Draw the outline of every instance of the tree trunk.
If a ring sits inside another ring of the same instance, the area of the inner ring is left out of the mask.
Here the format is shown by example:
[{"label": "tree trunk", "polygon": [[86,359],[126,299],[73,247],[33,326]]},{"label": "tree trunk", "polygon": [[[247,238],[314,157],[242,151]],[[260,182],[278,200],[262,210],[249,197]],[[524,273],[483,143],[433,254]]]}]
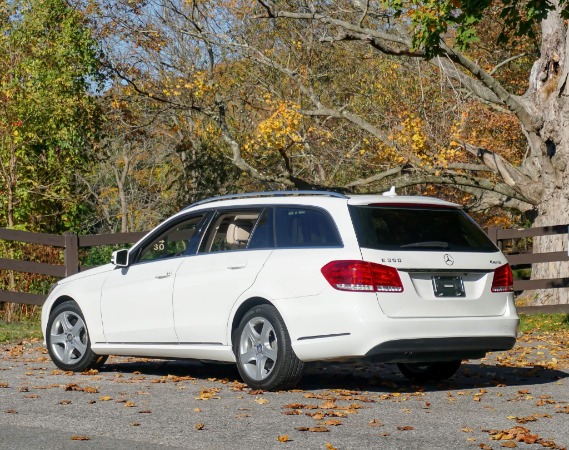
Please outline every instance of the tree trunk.
[{"label": "tree trunk", "polygon": [[[542,38],[541,57],[534,65],[532,70],[529,90],[525,97],[532,102],[537,112],[543,119],[541,128],[535,133],[528,132],[528,140],[535,163],[539,165],[540,178],[536,186],[542,193],[541,200],[537,206],[538,217],[533,225],[537,227],[569,224],[569,172],[567,165],[569,158],[569,91],[567,81],[569,54],[566,45],[566,28],[559,10],[551,12],[542,25]],[[532,279],[548,279],[569,277],[569,261],[534,264],[532,272]],[[560,304],[569,304],[569,288],[535,291],[529,295],[530,303],[537,305]],[[564,234],[534,238],[534,253],[568,251],[568,235]]]},{"label": "tree trunk", "polygon": [[[546,138],[543,146],[550,155],[543,158],[544,165],[541,180],[543,191],[542,200],[537,207],[538,215],[534,225],[535,227],[569,224],[569,210],[567,206],[569,199],[569,170],[567,170],[567,162],[569,158],[569,93],[565,92],[558,96],[556,91],[551,95],[557,97],[550,101],[555,104],[554,114],[544,122]],[[532,271],[532,279],[544,279],[565,278],[569,277],[569,262],[551,262],[535,264]],[[545,236],[534,239],[534,253],[568,251],[568,234]],[[569,288],[559,288],[537,291],[531,302],[536,305],[569,304]]]}]

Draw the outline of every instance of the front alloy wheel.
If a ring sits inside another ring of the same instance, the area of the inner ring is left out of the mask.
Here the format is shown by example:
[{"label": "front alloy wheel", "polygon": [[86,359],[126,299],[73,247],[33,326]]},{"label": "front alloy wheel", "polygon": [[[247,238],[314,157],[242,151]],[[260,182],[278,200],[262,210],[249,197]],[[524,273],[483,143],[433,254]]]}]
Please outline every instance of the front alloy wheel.
[{"label": "front alloy wheel", "polygon": [[57,306],[50,315],[46,331],[46,338],[48,351],[52,359],[56,366],[63,370],[80,371],[100,367],[105,361],[107,357],[97,355],[92,352],[86,324],[83,316],[77,304],[71,301],[67,301]]},{"label": "front alloy wheel", "polygon": [[292,349],[287,329],[282,318],[276,309],[270,305],[259,305],[248,311],[242,319],[234,335],[234,351],[236,355],[238,369],[243,380],[252,388],[269,390],[276,389],[282,389],[294,386],[299,380],[302,374],[304,363],[297,358]]}]

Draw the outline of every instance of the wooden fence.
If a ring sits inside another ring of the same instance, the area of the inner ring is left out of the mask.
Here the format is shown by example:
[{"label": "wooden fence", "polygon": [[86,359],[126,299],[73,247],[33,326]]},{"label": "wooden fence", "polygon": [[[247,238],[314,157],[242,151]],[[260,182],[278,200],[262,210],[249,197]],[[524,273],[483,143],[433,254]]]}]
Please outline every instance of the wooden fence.
[{"label": "wooden fence", "polygon": [[[78,235],[69,232],[62,235],[55,235],[40,233],[34,233],[0,228],[0,240],[44,245],[63,249],[64,259],[64,264],[60,265],[11,259],[0,258],[0,270],[6,270],[51,276],[63,278],[92,267],[79,265],[79,249],[84,248],[105,245],[110,245],[134,243],[143,236],[145,232],[127,233],[120,233],[104,235]],[[0,301],[6,302],[42,305],[48,295],[0,290]]]},{"label": "wooden fence", "polygon": [[[79,249],[84,248],[105,245],[127,244],[135,242],[143,236],[145,232],[129,233],[119,233],[104,235],[77,235],[69,232],[62,235],[55,235],[4,229],[0,229],[0,240],[45,245],[63,249],[64,255],[64,265],[58,265],[28,261],[0,258],[0,270],[7,270],[59,277],[68,276],[90,268],[89,266],[79,266]],[[569,225],[559,225],[555,226],[525,229],[512,229],[490,228],[487,234],[499,248],[503,248],[503,242],[507,240],[529,238],[540,236],[567,234]],[[512,266],[528,266],[535,263],[569,261],[568,251],[560,251],[544,253],[534,253],[530,250],[522,253],[517,252],[505,255]],[[514,280],[514,287],[516,291],[539,289],[564,288],[569,286],[569,278],[538,280]],[[0,290],[0,302],[7,302],[41,305],[46,300],[47,295]]]},{"label": "wooden fence", "polygon": [[[509,254],[503,245],[505,240],[532,238],[540,236],[559,235],[561,234],[568,235],[569,225],[557,225],[552,226],[522,229],[504,229],[495,227],[488,229],[488,234],[492,241],[500,248],[504,250],[509,263],[513,266],[530,266],[531,264],[553,262],[569,261],[569,255],[568,250],[542,253],[533,253],[531,245],[528,250],[521,252],[517,251]],[[542,289],[547,289],[564,288],[569,287],[569,278],[558,278],[554,279],[520,280],[514,280],[514,291]]]}]

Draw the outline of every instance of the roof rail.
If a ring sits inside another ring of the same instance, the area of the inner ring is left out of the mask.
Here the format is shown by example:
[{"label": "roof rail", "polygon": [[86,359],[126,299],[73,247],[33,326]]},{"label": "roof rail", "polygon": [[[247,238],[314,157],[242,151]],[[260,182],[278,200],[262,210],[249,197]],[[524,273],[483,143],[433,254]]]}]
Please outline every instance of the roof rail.
[{"label": "roof rail", "polygon": [[326,196],[344,199],[348,199],[349,197],[343,194],[330,191],[304,190],[295,191],[292,190],[288,191],[277,191],[257,192],[253,192],[238,194],[232,194],[214,197],[196,202],[182,209],[186,210],[193,207],[213,202],[234,199],[260,197],[273,197],[290,196],[313,195]]}]

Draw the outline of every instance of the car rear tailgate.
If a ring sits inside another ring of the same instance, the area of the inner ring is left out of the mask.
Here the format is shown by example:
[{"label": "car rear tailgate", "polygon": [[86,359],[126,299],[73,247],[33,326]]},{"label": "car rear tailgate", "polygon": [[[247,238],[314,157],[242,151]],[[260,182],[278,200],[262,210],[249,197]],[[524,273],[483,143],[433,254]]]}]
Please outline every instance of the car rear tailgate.
[{"label": "car rear tailgate", "polygon": [[509,294],[501,292],[492,292],[491,288],[495,269],[506,262],[500,251],[493,254],[485,253],[403,252],[395,254],[379,250],[361,248],[362,254],[364,260],[397,268],[403,285],[403,292],[378,292],[377,297],[380,308],[389,317],[435,317],[498,316],[505,314]]}]

